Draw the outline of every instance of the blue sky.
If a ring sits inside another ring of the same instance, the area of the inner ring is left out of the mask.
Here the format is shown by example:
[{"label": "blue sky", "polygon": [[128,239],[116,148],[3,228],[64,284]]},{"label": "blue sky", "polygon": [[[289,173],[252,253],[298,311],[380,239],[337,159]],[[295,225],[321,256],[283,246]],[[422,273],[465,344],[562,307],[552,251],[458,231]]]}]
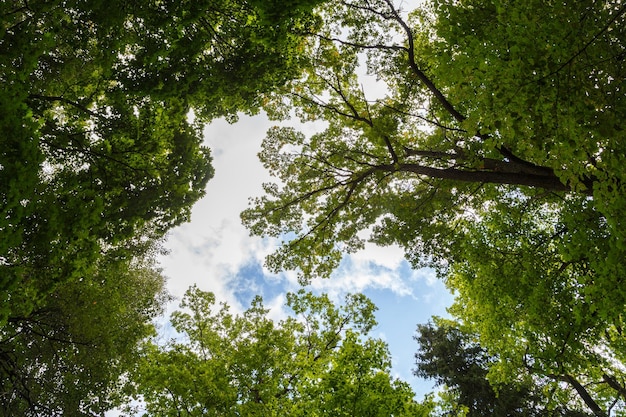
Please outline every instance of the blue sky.
[{"label": "blue sky", "polygon": [[[159,260],[168,279],[168,289],[179,300],[190,285],[197,284],[202,290],[215,292],[217,300],[229,303],[234,311],[243,311],[253,296],[259,293],[275,318],[285,317],[284,304],[286,292],[299,290],[295,272],[272,274],[263,268],[263,258],[275,248],[276,241],[250,236],[240,222],[239,213],[247,207],[248,198],[260,195],[262,182],[271,180],[256,157],[267,129],[274,124],[261,115],[253,117],[242,117],[238,123],[232,125],[220,120],[213,123],[205,130],[206,143],[212,150],[216,175],[209,183],[206,196],[194,206],[190,223],[185,224],[170,232],[166,246],[170,252]],[[420,381],[412,376],[413,356],[417,348],[413,336],[417,324],[426,322],[433,315],[445,315],[452,298],[441,282],[436,280],[432,271],[412,269],[404,259],[400,248],[384,248],[368,245],[364,250],[346,258],[330,280],[314,280],[308,288],[314,291],[328,293],[334,301],[340,301],[347,292],[363,292],[378,306],[377,319],[379,323],[371,335],[383,338],[389,345],[392,356],[394,375],[412,384],[419,398],[432,389],[432,383]],[[299,126],[306,133],[311,133],[320,126]],[[171,306],[170,311],[177,306],[175,301]]]}]

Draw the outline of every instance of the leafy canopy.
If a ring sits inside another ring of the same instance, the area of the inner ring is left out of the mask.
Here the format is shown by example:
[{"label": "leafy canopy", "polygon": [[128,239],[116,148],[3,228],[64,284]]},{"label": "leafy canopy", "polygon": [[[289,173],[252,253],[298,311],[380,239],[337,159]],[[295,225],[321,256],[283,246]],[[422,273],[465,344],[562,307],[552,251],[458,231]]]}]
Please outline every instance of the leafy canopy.
[{"label": "leafy canopy", "polygon": [[[345,0],[322,6],[323,23],[310,50],[312,64],[300,79],[290,82],[266,108],[276,118],[286,117],[292,107],[302,120],[322,120],[327,126],[309,138],[290,127],[269,130],[259,157],[278,182],[265,185],[265,195],[254,200],[241,217],[252,233],[284,239],[280,248],[266,260],[272,270],[297,269],[303,281],[332,274],[344,254],[361,249],[366,239],[382,245],[400,244],[413,266],[434,266],[457,298],[451,311],[466,328],[479,335],[481,346],[500,360],[491,367],[491,382],[509,382],[521,374],[550,379],[565,386],[596,415],[622,412],[626,384],[623,324],[626,299],[624,260],[626,256],[624,171],[626,102],[625,98],[626,6],[620,1],[566,2],[478,0],[464,2],[433,0],[406,14],[389,0],[361,2]],[[362,69],[379,81],[376,92],[368,92]]]},{"label": "leafy canopy", "polygon": [[[147,249],[171,228],[189,219],[191,205],[204,195],[205,184],[214,175],[209,150],[202,145],[201,124],[221,115],[235,118],[237,111],[256,112],[261,101],[259,94],[287,81],[302,64],[303,33],[317,24],[312,9],[317,1],[293,0],[291,8],[277,9],[275,4],[251,1],[120,1],[34,0],[3,2],[0,6],[0,79],[1,84],[0,153],[0,326],[13,314],[22,314],[61,284],[90,276],[90,267],[105,251],[126,259]],[[195,123],[188,116],[193,108]],[[16,305],[15,298],[28,304]]]},{"label": "leafy canopy", "polygon": [[167,231],[188,219],[192,204],[204,195],[206,183],[213,175],[210,152],[202,143],[201,125],[220,115],[235,120],[237,111],[257,112],[263,93],[294,77],[303,62],[304,33],[317,25],[313,9],[318,0],[291,0],[285,9],[276,2],[215,0],[185,1],[17,0],[0,2],[0,277],[0,409],[6,415],[101,415],[124,400],[126,377],[137,361],[138,342],[154,331],[151,322],[163,302],[162,277],[152,264],[145,264]]},{"label": "leafy canopy", "polygon": [[250,307],[241,315],[233,315],[226,304],[216,305],[214,294],[191,287],[180,304],[183,309],[172,314],[171,323],[181,337],[162,345],[155,340],[146,344],[138,373],[133,377],[148,416],[229,416],[252,415],[277,416],[407,416],[426,415],[427,408],[415,403],[409,385],[390,376],[391,361],[386,345],[382,340],[370,338],[369,333],[375,324],[373,303],[362,295],[347,296],[343,306],[336,306],[325,296],[315,296],[302,290],[296,294],[287,294],[287,304],[295,315],[276,322],[271,320],[259,297],[254,298]]},{"label": "leafy canopy", "polygon": [[[606,221],[606,230],[621,242],[622,178],[623,131],[619,122],[626,109],[622,92],[624,77],[622,65],[624,8],[610,2],[563,4],[479,2],[459,3],[442,1],[427,4],[407,15],[386,0],[366,3],[341,1],[322,7],[324,22],[310,51],[312,63],[301,79],[289,83],[266,108],[275,118],[288,117],[291,106],[303,120],[324,120],[328,127],[308,138],[291,127],[270,129],[259,157],[280,183],[266,185],[266,196],[256,199],[242,217],[253,233],[282,237],[294,232],[298,235],[267,260],[272,269],[300,269],[304,278],[329,275],[345,251],[358,250],[363,243],[362,231],[374,230],[369,238],[381,244],[400,244],[416,266],[426,260],[448,260],[456,225],[481,221],[477,211],[490,209],[508,210],[508,205],[491,203],[514,200],[511,196],[540,199],[558,213],[564,207],[576,207],[587,201]],[[386,88],[383,98],[368,94],[359,75],[360,62]]]},{"label": "leafy canopy", "polygon": [[434,380],[440,388],[437,415],[450,416],[464,415],[468,417],[475,416],[563,416],[580,417],[592,415],[581,411],[585,407],[568,394],[567,389],[549,379],[521,374],[514,379],[504,382],[490,382],[490,368],[499,359],[489,354],[477,341],[479,335],[470,333],[463,329],[453,322],[435,317],[432,322],[418,325],[415,338],[419,348],[415,356],[417,367],[414,371],[415,375]]},{"label": "leafy canopy", "polygon": [[167,298],[164,278],[148,259],[140,263],[107,259],[100,260],[90,276],[78,281],[64,284],[45,297],[36,309],[23,316],[15,315],[0,329],[0,414],[5,415],[42,416],[60,415],[77,416],[99,416],[126,401],[128,376],[139,360],[139,343],[154,333],[153,320],[160,314]]}]

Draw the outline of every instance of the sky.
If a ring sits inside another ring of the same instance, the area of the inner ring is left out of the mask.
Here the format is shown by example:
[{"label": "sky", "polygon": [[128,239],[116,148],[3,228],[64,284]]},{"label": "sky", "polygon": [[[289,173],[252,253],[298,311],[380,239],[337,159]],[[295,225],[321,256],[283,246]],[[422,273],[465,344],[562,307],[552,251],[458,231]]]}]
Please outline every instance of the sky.
[{"label": "sky", "polygon": [[[248,198],[262,194],[261,183],[272,180],[257,158],[266,130],[277,123],[268,121],[264,114],[252,117],[243,116],[234,125],[218,119],[205,128],[205,141],[214,158],[215,177],[209,181],[205,197],[193,207],[191,221],[171,231],[165,245],[169,253],[160,258],[160,264],[168,278],[168,290],[178,300],[171,304],[168,313],[174,309],[186,290],[195,283],[203,291],[213,291],[218,301],[225,301],[236,311],[245,311],[254,295],[261,295],[272,317],[278,319],[286,316],[285,294],[301,288],[293,271],[276,274],[269,273],[263,266],[265,256],[276,247],[276,241],[251,236],[241,224],[239,215],[248,205]],[[442,283],[435,278],[434,272],[426,269],[413,270],[405,260],[399,248],[368,245],[364,250],[346,257],[331,278],[314,280],[306,289],[326,293],[336,302],[340,302],[346,293],[363,292],[379,307],[376,316],[378,324],[370,336],[381,338],[388,343],[392,358],[393,375],[411,384],[419,399],[434,388],[432,382],[419,380],[412,375],[417,344],[413,339],[417,323],[426,323],[432,315],[444,316],[453,299]],[[306,134],[312,134],[320,125],[296,125]]]}]

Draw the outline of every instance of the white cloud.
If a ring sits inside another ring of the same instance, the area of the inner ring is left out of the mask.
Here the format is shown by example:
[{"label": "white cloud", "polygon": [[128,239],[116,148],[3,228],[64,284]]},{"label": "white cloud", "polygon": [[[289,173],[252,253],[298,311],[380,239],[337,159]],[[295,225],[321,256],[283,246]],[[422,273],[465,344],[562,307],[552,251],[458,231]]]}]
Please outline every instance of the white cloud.
[{"label": "white cloud", "polygon": [[189,286],[196,284],[203,290],[214,292],[218,300],[229,302],[236,310],[238,306],[231,287],[233,276],[254,254],[262,249],[262,240],[258,238],[251,238],[239,220],[239,213],[246,207],[248,196],[260,193],[262,181],[269,178],[256,156],[265,132],[270,125],[265,117],[242,117],[237,125],[231,125],[222,120],[215,121],[205,129],[206,144],[211,148],[214,159],[215,177],[209,181],[205,197],[194,206],[190,223],[184,224],[170,233],[165,247],[171,252],[160,260],[166,275],[170,278],[168,286],[173,295],[180,298]]},{"label": "white cloud", "polygon": [[333,296],[343,294],[347,292],[362,292],[369,288],[388,289],[399,295],[411,295],[411,289],[407,285],[397,268],[388,268],[372,259],[355,258],[351,256],[345,258],[340,267],[329,280],[314,280],[311,285],[314,289],[328,293]]}]

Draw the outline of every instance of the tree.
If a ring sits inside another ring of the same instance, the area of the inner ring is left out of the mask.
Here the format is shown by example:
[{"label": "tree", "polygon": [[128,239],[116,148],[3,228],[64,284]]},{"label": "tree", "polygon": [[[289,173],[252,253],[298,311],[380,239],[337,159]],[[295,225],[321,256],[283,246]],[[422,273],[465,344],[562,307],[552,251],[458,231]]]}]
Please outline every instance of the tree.
[{"label": "tree", "polygon": [[[103,252],[115,252],[121,257],[130,257],[126,250],[142,251],[171,228],[188,219],[191,205],[203,195],[206,183],[213,174],[209,150],[202,145],[201,124],[217,116],[236,117],[236,111],[255,112],[260,102],[260,94],[294,76],[302,61],[299,49],[305,40],[299,33],[314,26],[313,0],[293,0],[293,7],[277,10],[270,3],[250,1],[196,1],[124,2],[67,0],[49,1],[4,1],[0,7],[0,79],[2,83],[0,127],[2,131],[0,161],[0,229],[3,237],[0,247],[0,325],[25,308],[37,309],[37,300],[54,291],[57,285],[91,275],[89,268]],[[189,113],[193,108],[197,122],[191,123]],[[12,301],[18,298],[29,306],[17,305]]]},{"label": "tree", "polygon": [[171,320],[174,328],[179,334],[179,341],[174,339],[163,345],[153,340],[145,346],[143,361],[134,380],[148,416],[236,416],[240,415],[289,416],[408,416],[425,415],[427,410],[414,402],[412,391],[407,384],[391,377],[389,353],[383,340],[369,338],[368,333],[375,324],[373,303],[361,295],[348,296],[343,306],[335,307],[326,296],[315,296],[302,290],[296,294],[288,294],[287,303],[296,315],[276,323],[269,318],[260,298],[256,297],[249,308],[241,315],[232,315],[226,303],[216,307],[214,295],[192,286],[187,292],[181,304],[183,310],[173,313]]},{"label": "tree", "polygon": [[214,175],[209,150],[202,145],[201,124],[222,115],[236,120],[236,111],[257,112],[261,93],[296,75],[302,60],[303,33],[317,24],[312,8],[318,0],[294,0],[284,9],[275,2],[247,1],[147,1],[19,0],[0,3],[0,177],[0,340],[1,410],[12,415],[99,415],[123,400],[120,386],[137,357],[137,342],[148,335],[162,295],[162,279],[153,266],[140,266],[169,229],[189,219],[192,204],[204,195],[205,184]]},{"label": "tree", "polygon": [[[339,258],[338,250],[357,250],[362,243],[357,233],[375,225],[373,239],[381,244],[398,243],[406,248],[408,257],[418,265],[425,255],[445,260],[448,241],[439,237],[472,212],[511,194],[540,198],[558,208],[588,200],[605,216],[616,238],[623,239],[616,226],[621,208],[618,190],[622,171],[613,155],[621,154],[621,129],[614,123],[600,123],[599,118],[623,112],[621,59],[623,8],[610,4],[545,6],[521,4],[504,8],[497,1],[463,5],[444,1],[414,11],[406,21],[390,1],[382,0],[367,3],[335,2],[324,9],[327,20],[317,36],[316,48],[311,51],[312,63],[303,79],[295,80],[267,109],[276,117],[285,116],[285,106],[294,106],[303,120],[319,119],[329,123],[325,130],[307,139],[292,128],[275,128],[268,132],[260,158],[281,184],[267,186],[267,196],[257,200],[242,217],[255,234],[280,235],[295,231],[300,233],[269,262],[275,269],[299,267],[305,276],[326,275]],[[369,72],[388,86],[386,97],[368,100],[355,70],[365,54]],[[542,110],[549,104],[557,107],[557,117]],[[523,60],[510,52],[541,55]],[[573,129],[565,140],[559,125]],[[561,25],[561,21],[576,22],[576,27]],[[543,100],[537,108],[526,104]],[[564,41],[575,34],[577,42]],[[553,122],[540,121],[542,114]],[[538,47],[537,38],[546,39]],[[335,34],[343,29],[344,38]],[[322,260],[332,261],[328,268]]]},{"label": "tree", "polygon": [[[308,138],[291,128],[270,129],[259,157],[279,182],[265,185],[266,195],[255,200],[242,217],[252,233],[284,239],[282,246],[266,261],[271,270],[298,269],[304,282],[315,276],[327,277],[336,267],[344,254],[361,249],[366,239],[381,245],[400,244],[414,266],[433,266],[458,297],[453,312],[464,326],[480,335],[480,344],[500,361],[491,371],[502,382],[522,371],[568,385],[597,416],[620,409],[625,394],[623,321],[626,295],[623,279],[625,254],[623,170],[625,135],[622,121],[626,115],[624,51],[626,6],[619,1],[546,3],[538,1],[432,1],[406,15],[388,0],[365,2],[342,1],[323,6],[324,21],[310,54],[313,62],[303,78],[293,81],[267,108],[274,117],[284,117],[290,105],[303,120],[324,120],[328,125],[320,132]],[[368,95],[357,71],[363,66],[387,88],[384,97]]]},{"label": "tree", "polygon": [[[436,317],[433,323],[418,325],[416,339],[420,348],[415,356],[417,367],[414,372],[416,376],[435,379],[436,384],[444,388],[442,397],[449,397],[448,401],[443,401],[442,407],[451,409],[444,415],[458,415],[462,412],[469,416],[586,416],[586,413],[566,408],[575,405],[554,401],[555,391],[559,389],[558,385],[547,386],[551,381],[534,379],[522,374],[513,382],[493,384],[489,381],[489,373],[491,365],[497,362],[497,357],[492,356],[475,341],[479,338],[462,330],[453,323]],[[545,392],[550,392],[553,398],[546,398]]]},{"label": "tree", "polygon": [[626,382],[623,365],[625,360],[623,325],[623,303],[620,273],[624,262],[610,259],[618,252],[613,246],[616,240],[606,232],[603,218],[587,204],[562,210],[558,219],[545,205],[530,201],[508,202],[504,204],[514,209],[497,217],[484,211],[481,224],[468,229],[463,245],[458,248],[464,259],[458,257],[448,276],[448,285],[459,293],[450,311],[480,337],[481,344],[500,357],[492,368],[492,379],[502,381],[521,374],[530,374],[568,385],[596,415],[610,415],[610,410],[623,411]]},{"label": "tree", "polygon": [[163,275],[147,261],[142,264],[111,260],[99,262],[93,276],[59,286],[54,292],[46,296],[37,309],[23,316],[12,316],[0,330],[0,414],[5,415],[44,416],[62,415],[67,416],[101,416],[104,412],[122,404],[127,396],[126,386],[129,373],[136,365],[139,356],[139,342],[154,334],[152,322],[161,312],[167,297]]}]

